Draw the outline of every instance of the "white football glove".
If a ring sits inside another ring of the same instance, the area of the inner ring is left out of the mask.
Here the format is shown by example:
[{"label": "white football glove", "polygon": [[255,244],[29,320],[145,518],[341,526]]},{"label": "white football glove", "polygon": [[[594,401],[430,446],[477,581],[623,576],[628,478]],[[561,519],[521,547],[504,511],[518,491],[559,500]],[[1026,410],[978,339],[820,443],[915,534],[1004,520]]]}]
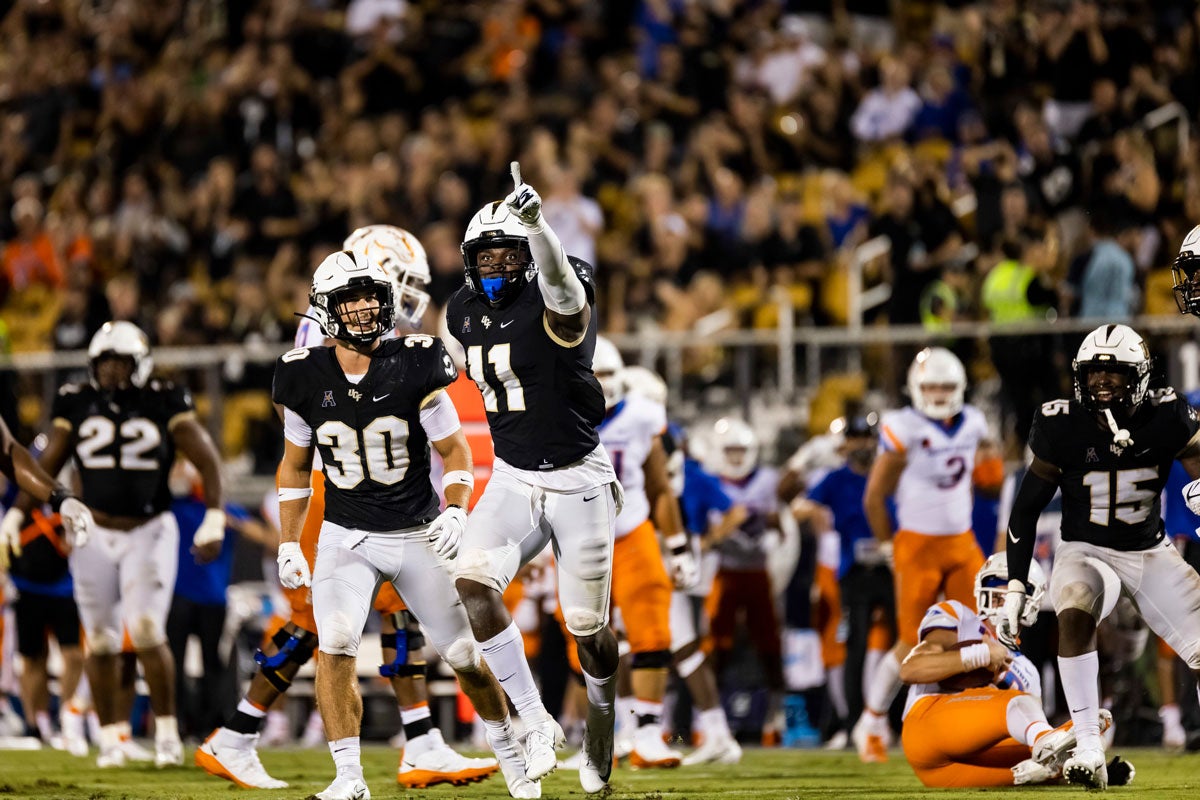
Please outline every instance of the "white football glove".
[{"label": "white football glove", "polygon": [[506,197],[505,204],[524,226],[532,228],[536,227],[541,219],[541,210],[542,200],[538,192],[522,180],[519,162],[513,161],[511,165],[511,171],[515,186],[515,190]]},{"label": "white football glove", "polygon": [[466,527],[467,513],[463,508],[451,505],[447,507],[432,523],[428,530],[429,541],[434,544],[434,549],[438,556],[444,559],[451,560],[456,558],[463,533]]},{"label": "white football glove", "polygon": [[998,626],[997,633],[998,640],[1011,650],[1018,650],[1021,627],[1021,618],[1027,597],[1024,582],[1013,578],[1008,584],[1003,610],[1003,615]]},{"label": "white football glove", "polygon": [[675,588],[682,591],[692,588],[699,582],[700,576],[699,568],[692,550],[689,545],[688,534],[680,532],[667,539],[667,544],[670,551],[667,558],[667,567]]},{"label": "white football glove", "polygon": [[7,571],[10,565],[10,550],[13,558],[19,557],[22,553],[20,534],[25,524],[25,514],[16,508],[10,508],[0,521],[0,572]]},{"label": "white football glove", "polygon": [[66,497],[60,506],[59,513],[70,547],[76,549],[84,547],[88,542],[91,530],[94,526],[94,521],[90,510],[80,499],[73,497]]},{"label": "white football glove", "polygon": [[281,542],[278,547],[277,554],[277,562],[280,582],[285,588],[295,589],[311,586],[311,573],[307,562],[301,550],[299,542]]},{"label": "white football glove", "polygon": [[1182,495],[1186,505],[1193,514],[1200,515],[1200,479],[1188,483],[1182,490]]},{"label": "white football glove", "polygon": [[210,508],[206,510],[202,521],[193,538],[193,550],[202,554],[208,550],[213,550],[212,557],[216,555],[225,537],[226,517],[224,510]]}]

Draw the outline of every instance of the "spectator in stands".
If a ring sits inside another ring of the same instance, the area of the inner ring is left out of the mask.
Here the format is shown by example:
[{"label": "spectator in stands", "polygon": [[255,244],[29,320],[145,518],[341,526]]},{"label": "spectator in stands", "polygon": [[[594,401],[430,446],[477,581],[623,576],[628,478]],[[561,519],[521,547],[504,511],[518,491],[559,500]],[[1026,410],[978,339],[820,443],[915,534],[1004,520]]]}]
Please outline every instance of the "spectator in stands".
[{"label": "spectator in stands", "polygon": [[581,193],[578,175],[573,168],[556,167],[551,169],[546,183],[550,187],[543,200],[543,214],[548,222],[558,234],[565,250],[592,265],[596,265],[596,239],[602,231],[604,223],[603,211],[597,202]]},{"label": "spectator in stands", "polygon": [[1095,212],[1090,219],[1091,250],[1082,260],[1082,268],[1076,289],[1079,302],[1078,314],[1080,318],[1120,322],[1131,319],[1136,309],[1135,265],[1131,256],[1114,238],[1115,226],[1109,215]]},{"label": "spectator in stands", "polygon": [[1109,62],[1110,50],[1101,26],[1098,4],[1086,0],[1074,0],[1066,13],[1051,5],[1039,17],[1040,29],[1043,33],[1043,54],[1053,94],[1044,107],[1046,124],[1056,137],[1075,138],[1091,111],[1090,85],[1093,79]]},{"label": "spectator in stands", "polygon": [[40,285],[55,289],[60,288],[65,281],[62,263],[44,226],[44,210],[40,200],[28,195],[16,201],[11,211],[11,216],[16,230],[14,238],[7,243],[2,255],[4,273],[9,289],[20,292],[33,285]]},{"label": "spectator in stands", "polygon": [[856,139],[865,143],[880,143],[900,138],[908,131],[921,105],[921,98],[910,86],[911,75],[908,66],[898,58],[886,58],[880,66],[880,85],[868,91],[855,111],[850,122],[851,129]]}]

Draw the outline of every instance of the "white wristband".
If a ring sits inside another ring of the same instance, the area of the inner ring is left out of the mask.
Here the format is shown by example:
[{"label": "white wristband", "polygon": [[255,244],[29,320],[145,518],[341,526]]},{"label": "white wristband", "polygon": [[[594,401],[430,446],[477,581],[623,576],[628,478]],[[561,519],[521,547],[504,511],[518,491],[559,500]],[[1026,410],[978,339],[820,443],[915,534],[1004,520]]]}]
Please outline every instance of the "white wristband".
[{"label": "white wristband", "polygon": [[278,489],[278,498],[281,503],[294,500],[304,499],[310,497],[313,493],[311,488],[300,488],[289,487]]},{"label": "white wristband", "polygon": [[962,665],[964,672],[971,671],[987,666],[991,659],[989,646],[983,642],[965,647],[959,651]]},{"label": "white wristband", "polygon": [[442,480],[442,487],[443,493],[449,488],[453,486],[465,486],[468,490],[472,490],[474,485],[474,477],[472,472],[464,470],[452,470],[444,473]]}]

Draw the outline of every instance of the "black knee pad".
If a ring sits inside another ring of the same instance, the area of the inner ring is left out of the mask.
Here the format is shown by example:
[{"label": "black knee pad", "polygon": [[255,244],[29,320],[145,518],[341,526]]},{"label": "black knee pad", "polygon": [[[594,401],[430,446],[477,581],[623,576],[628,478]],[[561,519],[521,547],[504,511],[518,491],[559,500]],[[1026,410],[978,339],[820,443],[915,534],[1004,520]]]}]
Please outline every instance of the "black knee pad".
[{"label": "black knee pad", "polygon": [[285,664],[295,664],[298,669],[311,659],[318,643],[316,634],[298,628],[296,632],[290,632],[285,627],[276,632],[272,639],[278,651],[268,657],[260,648],[255,654],[255,661],[259,666],[261,673],[274,688],[281,692],[287,692],[292,680],[280,671]]},{"label": "black knee pad", "polygon": [[631,669],[668,669],[672,663],[672,657],[669,650],[661,650],[659,651],[641,652],[632,654],[630,665]]}]

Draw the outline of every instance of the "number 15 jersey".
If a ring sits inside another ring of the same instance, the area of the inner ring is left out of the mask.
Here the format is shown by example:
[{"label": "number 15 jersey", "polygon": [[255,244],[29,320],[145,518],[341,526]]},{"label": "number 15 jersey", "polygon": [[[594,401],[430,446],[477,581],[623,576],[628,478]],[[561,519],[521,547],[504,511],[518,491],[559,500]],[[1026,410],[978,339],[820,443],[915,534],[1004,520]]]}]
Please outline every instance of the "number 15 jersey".
[{"label": "number 15 jersey", "polygon": [[1149,391],[1147,398],[1126,425],[1133,441],[1129,446],[1117,445],[1107,425],[1103,429],[1095,414],[1074,400],[1056,400],[1043,404],[1035,416],[1028,443],[1035,456],[1061,469],[1062,515],[1062,540],[1082,541],[1122,551],[1146,550],[1162,539],[1161,494],[1176,456],[1200,435],[1200,425],[1191,406],[1169,388]]},{"label": "number 15 jersey", "polygon": [[428,397],[452,383],[458,373],[440,339],[421,334],[385,341],[374,351],[367,373],[356,384],[347,377],[337,360],[333,346],[298,348],[281,356],[276,366],[272,395],[274,401],[299,416],[311,431],[311,441],[290,440],[301,447],[313,445],[320,454],[326,482],[325,519],[349,529],[381,532],[411,528],[430,521],[438,514],[439,502],[431,484],[429,443],[420,419],[420,408]]},{"label": "number 15 jersey", "polygon": [[895,493],[898,529],[928,535],[956,535],[971,530],[973,505],[972,476],[978,446],[989,434],[983,413],[969,403],[948,427],[927,417],[910,407],[886,413],[882,419],[880,445],[883,450],[903,454],[907,460]]}]

